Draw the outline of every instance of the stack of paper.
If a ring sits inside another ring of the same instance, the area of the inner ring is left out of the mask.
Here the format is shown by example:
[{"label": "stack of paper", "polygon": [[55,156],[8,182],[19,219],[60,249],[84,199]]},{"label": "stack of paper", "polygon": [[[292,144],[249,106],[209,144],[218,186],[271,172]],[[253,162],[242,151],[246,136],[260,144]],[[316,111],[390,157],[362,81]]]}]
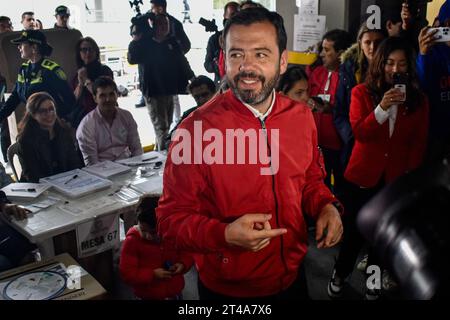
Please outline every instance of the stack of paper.
[{"label": "stack of paper", "polygon": [[163,162],[166,160],[166,156],[158,152],[154,151],[146,153],[145,153],[141,155],[130,158],[118,160],[117,162],[125,165],[132,166],[140,166],[153,163],[160,161]]},{"label": "stack of paper", "polygon": [[106,179],[119,174],[125,173],[131,171],[131,168],[127,166],[107,160],[107,161],[102,162],[86,167],[82,168],[82,170],[86,171],[93,174]]},{"label": "stack of paper", "polygon": [[22,206],[26,209],[27,209],[33,213],[39,212],[39,211],[47,208],[51,206],[60,201],[60,199],[51,196],[47,196],[45,200],[40,201],[36,203],[28,204],[30,205]]},{"label": "stack of paper", "polygon": [[131,183],[129,188],[132,188],[142,193],[147,194],[156,195],[160,195],[162,194],[163,182],[163,177],[158,175],[147,179],[140,179]]},{"label": "stack of paper", "polygon": [[73,198],[80,197],[93,192],[104,189],[109,188],[113,183],[110,181],[91,174],[85,171],[79,169],[75,169],[70,171],[59,174],[52,176],[40,179],[40,182],[47,183],[53,186],[56,190],[69,197]]},{"label": "stack of paper", "polygon": [[6,196],[13,199],[16,198],[21,199],[28,198],[32,199],[38,197],[51,186],[47,184],[27,183],[11,183],[0,190],[5,192]]}]

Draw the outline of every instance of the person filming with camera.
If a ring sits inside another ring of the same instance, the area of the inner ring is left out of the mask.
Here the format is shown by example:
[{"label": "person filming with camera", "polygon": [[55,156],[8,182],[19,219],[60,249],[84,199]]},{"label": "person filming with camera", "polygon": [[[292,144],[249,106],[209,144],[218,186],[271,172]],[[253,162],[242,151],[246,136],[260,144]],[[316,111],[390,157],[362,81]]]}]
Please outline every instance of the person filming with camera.
[{"label": "person filming with camera", "polygon": [[195,76],[184,54],[190,49],[190,43],[185,34],[180,22],[166,13],[166,1],[152,0],[152,12],[141,16],[140,21],[148,24],[148,28],[143,28],[144,32],[132,32],[133,39],[129,45],[128,52],[128,60],[130,64],[138,64],[143,65],[143,83],[142,88],[145,100],[156,135],[156,144],[159,151],[164,149],[164,142],[168,135],[174,112],[174,98],[179,94],[185,94],[189,79]]}]

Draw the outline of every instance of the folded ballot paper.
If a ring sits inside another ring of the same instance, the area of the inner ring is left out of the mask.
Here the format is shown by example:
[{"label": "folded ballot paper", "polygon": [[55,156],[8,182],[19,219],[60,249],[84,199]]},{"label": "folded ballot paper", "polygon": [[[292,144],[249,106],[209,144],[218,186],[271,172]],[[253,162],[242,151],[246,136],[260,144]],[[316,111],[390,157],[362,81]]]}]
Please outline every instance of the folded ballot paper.
[{"label": "folded ballot paper", "polygon": [[25,199],[29,198],[30,199],[36,198],[40,195],[45,191],[51,187],[51,186],[47,184],[27,183],[12,183],[1,189],[5,193],[8,198]]},{"label": "folded ballot paper", "polygon": [[113,176],[132,171],[130,170],[132,169],[128,166],[127,166],[107,160],[108,161],[100,162],[99,163],[86,167],[82,168],[82,170],[100,177],[107,179]]},{"label": "folded ballot paper", "polygon": [[40,179],[40,182],[49,184],[54,187],[54,189],[63,194],[71,198],[75,198],[83,196],[99,190],[105,189],[110,187],[113,183],[110,181],[89,173],[80,169],[76,169],[70,171],[44,178]]},{"label": "folded ballot paper", "polygon": [[141,155],[129,158],[118,160],[116,162],[124,165],[131,166],[142,166],[148,164],[155,163],[159,161],[165,161],[166,157],[162,154],[158,152],[153,151],[151,152],[145,153]]}]

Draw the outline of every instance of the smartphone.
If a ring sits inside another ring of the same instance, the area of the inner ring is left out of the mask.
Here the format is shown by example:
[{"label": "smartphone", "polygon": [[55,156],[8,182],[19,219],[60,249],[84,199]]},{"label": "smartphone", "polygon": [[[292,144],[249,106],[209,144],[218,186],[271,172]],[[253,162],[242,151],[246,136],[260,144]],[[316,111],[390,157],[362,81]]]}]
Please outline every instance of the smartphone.
[{"label": "smartphone", "polygon": [[430,28],[428,32],[429,33],[435,31],[433,30],[438,30],[434,36],[435,40],[435,42],[450,42],[450,27],[440,27],[436,28]]},{"label": "smartphone", "polygon": [[165,261],[164,264],[164,269],[168,271],[170,271],[171,266],[172,268],[173,263],[170,261]]},{"label": "smartphone", "polygon": [[317,103],[323,105],[324,103],[323,99],[320,97],[316,96],[312,96],[311,99],[315,101]]},{"label": "smartphone", "polygon": [[400,73],[395,73],[393,76],[393,87],[400,90],[403,94],[403,99],[400,101],[406,101],[407,75],[408,74]]}]

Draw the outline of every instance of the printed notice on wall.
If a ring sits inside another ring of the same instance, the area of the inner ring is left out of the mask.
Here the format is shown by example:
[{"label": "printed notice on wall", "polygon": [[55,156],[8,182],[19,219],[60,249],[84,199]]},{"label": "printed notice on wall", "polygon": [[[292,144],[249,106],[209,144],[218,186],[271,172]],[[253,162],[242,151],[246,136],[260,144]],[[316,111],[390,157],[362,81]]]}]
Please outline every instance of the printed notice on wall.
[{"label": "printed notice on wall", "polygon": [[315,45],[320,42],[325,32],[326,24],[326,16],[307,16],[303,14],[301,15],[294,15],[294,43],[293,45],[294,51],[302,52],[306,52],[313,51]]},{"label": "printed notice on wall", "polygon": [[296,4],[299,9],[299,14],[316,15],[320,14],[319,13],[319,0],[296,0]]}]

